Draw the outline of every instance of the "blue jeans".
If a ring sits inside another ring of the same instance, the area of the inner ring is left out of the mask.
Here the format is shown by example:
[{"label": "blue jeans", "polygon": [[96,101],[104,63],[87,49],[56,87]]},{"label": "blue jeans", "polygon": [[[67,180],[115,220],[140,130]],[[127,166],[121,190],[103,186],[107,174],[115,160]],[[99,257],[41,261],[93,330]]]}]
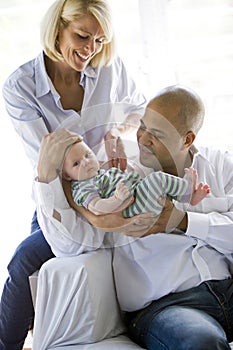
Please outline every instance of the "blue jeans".
[{"label": "blue jeans", "polygon": [[158,300],[153,302],[145,308],[139,311],[130,313],[126,313],[126,322],[128,329],[128,333],[131,339],[143,347],[149,350],[205,350],[230,349],[228,342],[233,341],[233,279],[218,281],[210,281],[202,283],[200,286],[182,292],[170,294]]},{"label": "blue jeans", "polygon": [[36,213],[35,212],[31,226],[31,235],[24,240],[17,248],[8,266],[9,277],[5,283],[1,299],[0,310],[0,350],[17,350],[22,349],[23,345],[29,329],[33,327],[34,311],[31,296],[28,277],[42,266],[42,264],[54,256],[49,246],[44,237],[37,221]]}]

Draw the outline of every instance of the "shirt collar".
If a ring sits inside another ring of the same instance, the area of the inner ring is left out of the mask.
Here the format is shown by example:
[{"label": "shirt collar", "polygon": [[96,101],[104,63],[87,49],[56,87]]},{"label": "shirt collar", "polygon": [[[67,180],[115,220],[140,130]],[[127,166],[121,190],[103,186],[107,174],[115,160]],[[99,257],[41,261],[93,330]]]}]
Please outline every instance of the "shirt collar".
[{"label": "shirt collar", "polygon": [[207,152],[203,152],[204,148],[202,147],[197,148],[195,145],[192,145],[190,148],[190,152],[193,156],[193,163],[195,159],[200,158],[198,159],[203,158],[201,159],[207,162],[210,163],[210,160],[206,157],[205,153]]},{"label": "shirt collar", "polygon": [[46,94],[50,91],[49,78],[46,71],[44,59],[44,52],[41,52],[39,56],[36,58],[35,63],[35,75],[36,93],[36,97],[38,97],[38,98]]},{"label": "shirt collar", "polygon": [[99,70],[92,67],[89,64],[89,67],[88,65],[84,71],[81,71],[80,84],[81,86],[85,87],[85,80],[86,76],[88,78],[96,78],[98,73],[96,72]]},{"label": "shirt collar", "polygon": [[[36,58],[35,65],[35,75],[36,91],[36,95],[38,98],[48,93],[51,89],[51,83],[46,70],[45,65],[44,56],[44,52],[41,52],[39,56]],[[98,69],[96,69],[90,66],[88,66],[85,70],[81,72],[80,84],[84,86],[85,77],[92,78],[96,78],[98,73],[97,74]]]}]

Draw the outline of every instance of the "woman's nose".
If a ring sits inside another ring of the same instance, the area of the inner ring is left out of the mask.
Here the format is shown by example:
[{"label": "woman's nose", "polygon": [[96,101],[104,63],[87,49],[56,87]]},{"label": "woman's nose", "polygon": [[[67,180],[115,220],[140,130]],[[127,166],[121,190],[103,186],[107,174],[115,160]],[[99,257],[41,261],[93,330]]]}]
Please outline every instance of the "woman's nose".
[{"label": "woman's nose", "polygon": [[93,39],[89,39],[85,46],[86,51],[90,54],[91,54],[95,52],[95,40]]}]

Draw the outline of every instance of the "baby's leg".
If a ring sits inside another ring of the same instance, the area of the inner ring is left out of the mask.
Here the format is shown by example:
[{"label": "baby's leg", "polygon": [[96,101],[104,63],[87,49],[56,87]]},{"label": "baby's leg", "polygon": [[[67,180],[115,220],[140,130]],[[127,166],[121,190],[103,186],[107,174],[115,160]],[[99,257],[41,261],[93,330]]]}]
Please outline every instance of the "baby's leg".
[{"label": "baby's leg", "polygon": [[186,176],[185,174],[186,179],[192,183],[193,191],[191,196],[190,203],[192,205],[196,205],[210,193],[210,188],[208,184],[203,184],[202,182],[197,186],[198,177],[197,172],[197,170],[193,168],[186,168],[185,171]]}]

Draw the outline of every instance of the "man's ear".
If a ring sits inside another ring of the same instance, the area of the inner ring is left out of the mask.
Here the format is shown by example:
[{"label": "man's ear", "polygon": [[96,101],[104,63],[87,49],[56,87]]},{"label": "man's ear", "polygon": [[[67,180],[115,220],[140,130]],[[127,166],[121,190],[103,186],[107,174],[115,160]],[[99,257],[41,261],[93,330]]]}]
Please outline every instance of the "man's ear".
[{"label": "man's ear", "polygon": [[191,131],[189,131],[184,137],[184,144],[186,147],[190,147],[193,143],[196,137],[196,135]]}]

